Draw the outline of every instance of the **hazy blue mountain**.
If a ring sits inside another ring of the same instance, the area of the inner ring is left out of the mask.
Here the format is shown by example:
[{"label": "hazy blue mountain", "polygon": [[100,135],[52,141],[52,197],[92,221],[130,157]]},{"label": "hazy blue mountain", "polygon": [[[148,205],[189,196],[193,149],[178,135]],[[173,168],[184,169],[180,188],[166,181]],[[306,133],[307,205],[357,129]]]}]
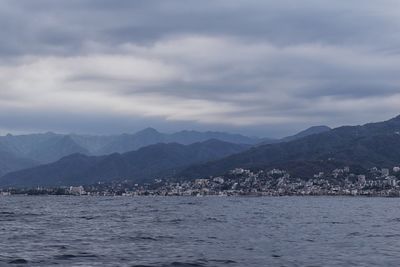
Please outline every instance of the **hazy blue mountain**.
[{"label": "hazy blue mountain", "polygon": [[283,142],[287,142],[306,137],[310,135],[317,134],[329,131],[331,130],[331,128],[327,126],[313,126],[294,135],[285,137],[280,139],[263,138],[257,145],[258,146],[270,144],[274,144]]},{"label": "hazy blue mountain", "polygon": [[220,132],[207,132],[187,131],[183,131],[171,134],[161,133],[152,128],[148,128],[134,134],[124,134],[118,137],[113,141],[95,153],[98,154],[108,154],[117,152],[122,153],[134,150],[150,145],[160,143],[175,143],[187,145],[212,139],[216,139],[222,141],[239,144],[253,144],[258,143],[259,139],[236,134],[232,134]]},{"label": "hazy blue mountain", "polygon": [[322,165],[334,162],[349,165],[356,165],[365,168],[369,168],[374,166],[383,167],[391,167],[400,163],[400,116],[387,121],[378,123],[372,123],[361,126],[347,126],[338,128],[318,134],[314,134],[309,136],[292,141],[255,147],[242,153],[236,154],[223,159],[196,166],[193,166],[180,173],[180,176],[194,178],[222,174],[231,169],[238,167],[260,169],[275,167],[287,168],[289,171],[294,170],[293,166],[310,166],[309,168],[303,169],[301,173],[294,173],[298,175],[311,175],[315,165]]},{"label": "hazy blue mountain", "polygon": [[117,137],[111,142],[107,144],[96,152],[96,154],[100,154],[122,153],[139,149],[139,148],[159,143],[167,143],[168,141],[166,137],[169,135],[163,134],[152,128],[147,128],[134,134],[123,134]]},{"label": "hazy blue mountain", "polygon": [[143,147],[159,143],[169,143],[190,144],[211,139],[215,139],[237,143],[251,144],[256,143],[258,139],[244,136],[217,132],[207,132],[185,131],[172,134],[161,133],[152,128],[148,128],[133,134],[127,134],[107,136],[84,135],[72,134],[65,135],[52,133],[20,135],[14,135],[0,136],[0,148],[3,153],[2,170],[2,174],[26,167],[30,167],[34,164],[39,165],[56,161],[68,155],[78,153],[86,155],[106,155],[114,153],[123,153],[139,149]]},{"label": "hazy blue mountain", "polygon": [[273,144],[277,143],[282,142],[281,139],[265,138],[263,138],[259,140],[261,141],[256,144],[255,145],[257,146],[269,144]]},{"label": "hazy blue mountain", "polygon": [[163,144],[161,143],[145,147],[138,150],[122,154],[116,153],[106,156],[89,156],[81,154],[74,154],[63,158],[57,162],[7,174],[0,179],[1,186],[53,186],[70,185],[91,184],[101,181],[121,180],[128,179],[138,182],[151,181],[155,178],[172,176],[190,165],[209,161],[225,157],[232,154],[242,152],[250,147],[247,145],[233,144],[217,140],[209,140],[204,142],[187,145],[183,145],[175,143]]},{"label": "hazy blue mountain", "polygon": [[9,172],[15,171],[55,161],[67,155],[74,153],[89,153],[85,149],[79,146],[67,136],[54,134],[55,133],[48,133],[44,134],[36,134],[15,136],[9,135],[0,137],[0,175],[3,175]]},{"label": "hazy blue mountain", "polygon": [[24,169],[32,167],[38,164],[38,163],[34,161],[29,159],[19,158],[14,155],[11,153],[4,151],[0,151],[0,177],[7,173]]},{"label": "hazy blue mountain", "polygon": [[287,142],[302,138],[306,137],[311,135],[318,134],[332,130],[330,127],[326,126],[313,126],[294,135],[283,138],[279,141],[283,142]]},{"label": "hazy blue mountain", "polygon": [[[0,137],[0,148],[3,152],[7,152],[8,158],[4,156],[2,171],[4,173],[26,167],[30,167],[34,164],[42,164],[54,162],[68,155],[78,153],[86,155],[106,155],[114,153],[123,153],[139,149],[143,147],[159,143],[175,143],[187,145],[212,139],[233,143],[254,145],[259,143],[262,139],[267,144],[281,142],[283,140],[263,139],[249,137],[237,134],[232,134],[220,132],[212,132],[182,131],[170,134],[161,133],[152,128],[148,128],[133,134],[127,134],[107,136],[82,135],[74,134],[65,135],[52,133],[21,135],[18,136],[10,135]],[[312,134],[322,130],[318,127],[304,131],[292,138],[299,138],[308,134]]]},{"label": "hazy blue mountain", "polygon": [[182,131],[169,135],[165,138],[170,142],[177,142],[183,144],[191,144],[197,142],[201,142],[212,139],[215,139],[231,143],[240,144],[253,144],[258,143],[260,139],[256,137],[251,137],[245,136],[238,134],[233,134],[222,132],[217,132],[209,131],[205,132],[189,131]]},{"label": "hazy blue mountain", "polygon": [[[39,150],[32,150],[29,146],[29,138],[20,143],[0,143],[0,149],[6,157],[15,158],[15,154],[8,154],[11,150],[23,152],[27,155],[34,155],[33,151],[38,152],[37,158],[46,159],[45,155],[55,155],[60,156],[80,149],[84,152],[65,157],[54,163],[11,173],[1,179],[3,185],[50,185],[85,184],[100,181],[130,179],[140,182],[151,180],[156,177],[170,177],[195,178],[221,174],[231,169],[239,167],[261,169],[277,167],[287,169],[295,175],[308,176],[323,168],[333,168],[345,164],[358,168],[381,167],[390,167],[400,164],[400,116],[384,122],[367,124],[362,126],[345,126],[330,130],[326,127],[314,127],[278,143],[258,146],[233,144],[214,139],[189,145],[168,142],[176,139],[185,144],[197,139],[206,138],[215,135],[220,138],[232,138],[236,141],[251,141],[245,137],[208,132],[202,133],[186,131],[174,134],[163,134],[150,127],[133,135],[124,135],[94,140],[89,137],[63,136],[47,134],[38,138],[44,142]],[[150,144],[137,150],[122,154],[116,153],[106,156],[86,156],[105,144],[112,151],[138,147]],[[92,149],[92,151],[82,148],[83,144]],[[151,145],[154,141],[159,144]]]},{"label": "hazy blue mountain", "polygon": [[53,162],[65,156],[75,153],[89,154],[89,151],[84,148],[80,146],[69,136],[63,136],[59,138],[55,138],[44,143],[36,150],[32,151],[29,155],[30,158],[36,158],[41,162],[48,163]]},{"label": "hazy blue mountain", "polygon": [[15,136],[11,135],[0,137],[0,144],[7,149],[6,151],[18,158],[23,158],[30,159],[39,163],[47,163],[52,162],[73,153],[89,153],[89,151],[79,145],[69,136],[51,133],[47,133],[43,134],[36,134]]},{"label": "hazy blue mountain", "polygon": [[75,143],[89,151],[90,154],[95,155],[101,154],[100,152],[103,148],[111,143],[115,142],[120,136],[116,135],[105,136],[97,135],[85,135],[71,134],[69,135]]}]

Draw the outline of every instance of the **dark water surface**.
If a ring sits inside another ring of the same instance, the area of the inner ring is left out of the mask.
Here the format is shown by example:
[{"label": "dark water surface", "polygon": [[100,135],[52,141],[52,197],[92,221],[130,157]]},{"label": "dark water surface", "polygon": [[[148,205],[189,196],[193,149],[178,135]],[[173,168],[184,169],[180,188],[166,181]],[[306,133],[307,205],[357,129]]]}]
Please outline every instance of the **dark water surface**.
[{"label": "dark water surface", "polygon": [[135,198],[123,197],[110,198],[104,197],[0,197],[0,266],[200,266],[400,266],[400,199],[333,197],[231,198],[207,197],[202,198],[168,197],[139,197]]}]

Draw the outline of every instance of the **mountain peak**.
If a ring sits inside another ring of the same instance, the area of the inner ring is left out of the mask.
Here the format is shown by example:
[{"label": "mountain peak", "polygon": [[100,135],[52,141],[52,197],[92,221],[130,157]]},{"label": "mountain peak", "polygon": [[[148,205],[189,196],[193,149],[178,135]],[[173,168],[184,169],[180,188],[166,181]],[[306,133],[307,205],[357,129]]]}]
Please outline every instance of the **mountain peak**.
[{"label": "mountain peak", "polygon": [[159,134],[159,133],[156,129],[151,127],[148,127],[136,133],[137,134]]},{"label": "mountain peak", "polygon": [[319,126],[314,126],[310,127],[307,129],[299,133],[299,134],[307,132],[307,133],[314,132],[314,133],[316,132],[318,133],[331,130],[331,128],[325,125],[317,125]]},{"label": "mountain peak", "polygon": [[400,123],[400,115],[397,116],[389,120],[390,121],[399,121]]},{"label": "mountain peak", "polygon": [[332,129],[329,127],[324,125],[320,125],[318,126],[313,126],[306,129],[292,136],[289,136],[282,139],[284,141],[292,141],[301,138],[311,135],[316,134],[318,134],[329,131]]},{"label": "mountain peak", "polygon": [[47,135],[52,136],[57,134],[51,131],[47,131],[49,132],[45,132],[44,135]]}]

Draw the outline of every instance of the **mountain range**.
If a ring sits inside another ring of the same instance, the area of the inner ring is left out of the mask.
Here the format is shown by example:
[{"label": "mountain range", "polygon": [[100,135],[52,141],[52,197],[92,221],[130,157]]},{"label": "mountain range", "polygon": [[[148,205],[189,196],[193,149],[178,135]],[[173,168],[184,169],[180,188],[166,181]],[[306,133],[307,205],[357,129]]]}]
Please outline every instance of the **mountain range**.
[{"label": "mountain range", "polygon": [[22,186],[86,184],[99,181],[106,181],[122,179],[130,179],[140,182],[152,180],[155,176],[168,177],[182,173],[192,165],[200,164],[219,159],[268,143],[286,142],[310,135],[327,131],[331,129],[324,126],[310,128],[293,136],[280,139],[262,139],[218,132],[206,132],[184,131],[172,134],[161,133],[152,128],[148,128],[135,134],[125,134],[117,136],[95,136],[70,134],[65,135],[50,133],[17,136],[9,135],[0,138],[0,169],[2,173],[0,181],[0,185],[7,186]]},{"label": "mountain range", "polygon": [[[66,156],[77,153],[89,156],[95,156],[108,155],[114,153],[124,153],[159,143],[176,143],[184,145],[189,145],[198,142],[202,142],[213,139],[236,144],[258,145],[261,143],[275,143],[285,141],[285,138],[280,140],[268,138],[262,139],[259,138],[221,132],[212,132],[182,131],[170,134],[161,133],[152,128],[148,128],[133,134],[126,134],[106,136],[85,135],[71,134],[57,134],[50,132],[41,134],[13,135],[0,136],[0,177],[10,172],[16,171],[31,167],[54,162]],[[310,130],[306,130],[303,134],[311,134]]]},{"label": "mountain range", "polygon": [[305,178],[310,177],[318,171],[323,171],[327,168],[333,168],[338,165],[351,165],[354,167],[364,169],[374,167],[384,167],[389,168],[400,164],[400,116],[387,121],[376,123],[371,123],[361,126],[346,126],[337,128],[317,134],[310,135],[291,141],[254,147],[242,153],[230,156],[223,159],[208,163],[189,167],[178,175],[182,177],[191,178],[205,177],[222,174],[229,170],[237,167],[255,169],[282,168],[288,171],[293,175]]},{"label": "mountain range", "polygon": [[13,135],[0,136],[0,176],[9,172],[49,163],[54,162],[66,156],[77,153],[90,156],[108,155],[114,153],[123,153],[136,150],[143,147],[159,143],[176,143],[186,145],[213,139],[240,144],[257,144],[261,139],[236,134],[232,134],[220,132],[207,132],[183,131],[171,134],[161,133],[152,128],[148,128],[133,134],[125,134],[110,136],[100,136],[69,134],[67,135],[51,133],[22,135],[17,136]]},{"label": "mountain range", "polygon": [[38,186],[56,186],[69,185],[92,184],[100,181],[105,182],[128,179],[133,180],[138,183],[143,182],[150,181],[159,176],[162,178],[171,177],[189,165],[201,163],[225,157],[229,155],[241,152],[248,149],[249,145],[227,143],[214,139],[208,141],[196,143],[189,145],[183,145],[175,143],[161,143],[144,147],[138,150],[121,154],[117,153],[106,156],[89,156],[81,154],[75,154],[67,156],[56,162],[8,174],[1,179],[1,185],[6,186],[21,186],[25,187]]}]

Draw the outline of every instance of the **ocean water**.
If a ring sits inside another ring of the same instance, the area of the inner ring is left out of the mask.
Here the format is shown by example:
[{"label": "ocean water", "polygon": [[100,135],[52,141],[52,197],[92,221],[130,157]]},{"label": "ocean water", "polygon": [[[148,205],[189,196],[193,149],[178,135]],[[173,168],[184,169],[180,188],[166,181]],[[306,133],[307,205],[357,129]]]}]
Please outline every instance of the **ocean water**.
[{"label": "ocean water", "polygon": [[400,200],[384,198],[320,197],[269,197],[257,198],[235,197],[86,197],[32,197],[0,197],[0,266],[216,266],[398,266],[400,261]]}]

